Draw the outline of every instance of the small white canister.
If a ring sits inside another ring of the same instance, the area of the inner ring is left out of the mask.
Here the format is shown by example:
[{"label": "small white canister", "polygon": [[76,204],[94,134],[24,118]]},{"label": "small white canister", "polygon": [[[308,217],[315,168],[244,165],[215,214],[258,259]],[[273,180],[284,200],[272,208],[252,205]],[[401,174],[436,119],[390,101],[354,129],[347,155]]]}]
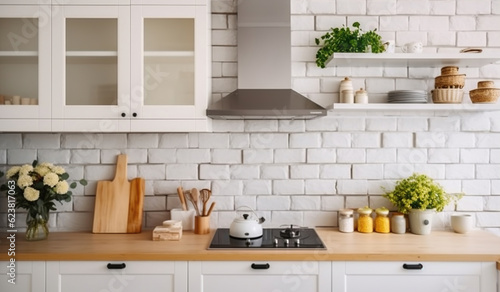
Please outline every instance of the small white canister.
[{"label": "small white canister", "polygon": [[361,90],[356,91],[355,98],[354,96],[355,103],[360,103],[364,104],[368,103],[368,96],[366,91],[362,88],[359,89]]},{"label": "small white canister", "polygon": [[345,90],[341,91],[341,103],[354,103],[354,97],[353,90]]}]

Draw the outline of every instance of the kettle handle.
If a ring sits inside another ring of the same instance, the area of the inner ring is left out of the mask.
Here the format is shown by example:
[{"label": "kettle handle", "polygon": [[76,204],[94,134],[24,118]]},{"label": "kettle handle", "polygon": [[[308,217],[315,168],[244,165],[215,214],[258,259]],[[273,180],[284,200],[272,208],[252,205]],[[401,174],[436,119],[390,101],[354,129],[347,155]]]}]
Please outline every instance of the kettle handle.
[{"label": "kettle handle", "polygon": [[[245,207],[247,209],[245,210],[251,211],[257,220],[258,220],[259,224],[265,221],[265,219],[263,217],[259,218],[254,210],[250,207],[246,205],[239,206],[236,210],[237,213],[245,211],[244,210]],[[249,216],[247,215],[249,214],[243,214],[243,215],[246,220],[248,218],[244,216],[245,215]]]}]

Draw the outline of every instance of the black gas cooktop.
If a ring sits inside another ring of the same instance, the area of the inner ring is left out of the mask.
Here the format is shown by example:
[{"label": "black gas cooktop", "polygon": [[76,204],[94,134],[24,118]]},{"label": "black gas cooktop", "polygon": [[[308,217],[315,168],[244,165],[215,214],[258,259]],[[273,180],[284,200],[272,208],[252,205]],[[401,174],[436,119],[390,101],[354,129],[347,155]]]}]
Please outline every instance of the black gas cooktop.
[{"label": "black gas cooktop", "polygon": [[326,249],[326,248],[319,236],[313,228],[305,228],[290,226],[289,227],[277,228],[264,228],[262,237],[251,239],[245,239],[230,237],[228,228],[221,228],[217,229],[208,249],[224,249],[247,248],[274,249],[278,248],[285,249]]}]

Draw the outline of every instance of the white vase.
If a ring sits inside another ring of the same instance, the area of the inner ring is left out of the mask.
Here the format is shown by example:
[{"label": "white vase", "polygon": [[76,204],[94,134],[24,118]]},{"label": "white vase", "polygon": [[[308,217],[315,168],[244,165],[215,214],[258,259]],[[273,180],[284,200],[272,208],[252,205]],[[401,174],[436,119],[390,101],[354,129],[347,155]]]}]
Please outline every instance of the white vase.
[{"label": "white vase", "polygon": [[410,210],[409,215],[410,231],[415,234],[422,235],[427,235],[431,233],[432,225],[432,220],[435,213],[435,209],[430,209],[426,210]]}]

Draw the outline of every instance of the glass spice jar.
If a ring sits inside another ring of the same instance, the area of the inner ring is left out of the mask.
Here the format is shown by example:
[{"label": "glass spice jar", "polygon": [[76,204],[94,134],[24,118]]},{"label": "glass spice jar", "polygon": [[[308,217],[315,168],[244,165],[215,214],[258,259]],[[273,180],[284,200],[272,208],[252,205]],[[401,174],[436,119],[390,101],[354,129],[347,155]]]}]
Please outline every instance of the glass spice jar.
[{"label": "glass spice jar", "polygon": [[353,210],[351,209],[343,209],[339,211],[339,231],[342,232],[348,233],[349,232],[353,232],[354,230],[354,225]]},{"label": "glass spice jar", "polygon": [[389,210],[384,207],[380,207],[382,208],[378,208],[374,211],[376,212],[375,225],[375,231],[379,233],[389,233],[390,231],[390,219],[388,218]]},{"label": "glass spice jar", "polygon": [[373,232],[373,218],[370,216],[373,210],[370,208],[366,206],[367,207],[359,208],[357,211],[359,215],[358,224],[358,229],[357,227],[358,232],[365,233],[369,233]]},{"label": "glass spice jar", "polygon": [[403,213],[395,213],[392,215],[391,222],[391,229],[393,233],[400,234],[404,234],[406,231],[406,220]]}]

